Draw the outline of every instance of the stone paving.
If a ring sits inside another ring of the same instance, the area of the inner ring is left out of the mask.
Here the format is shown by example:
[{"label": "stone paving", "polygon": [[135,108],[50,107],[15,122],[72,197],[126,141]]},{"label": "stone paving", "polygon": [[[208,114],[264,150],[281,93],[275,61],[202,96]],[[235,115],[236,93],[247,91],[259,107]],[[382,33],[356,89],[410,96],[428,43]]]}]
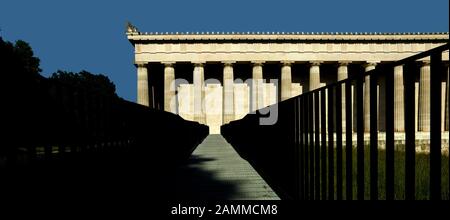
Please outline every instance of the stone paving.
[{"label": "stone paving", "polygon": [[187,164],[177,169],[171,177],[172,189],[172,197],[179,199],[206,199],[229,200],[272,200],[279,199],[278,197],[269,186],[246,160],[242,159],[229,143],[220,135],[209,135],[197,148],[193,153]]}]

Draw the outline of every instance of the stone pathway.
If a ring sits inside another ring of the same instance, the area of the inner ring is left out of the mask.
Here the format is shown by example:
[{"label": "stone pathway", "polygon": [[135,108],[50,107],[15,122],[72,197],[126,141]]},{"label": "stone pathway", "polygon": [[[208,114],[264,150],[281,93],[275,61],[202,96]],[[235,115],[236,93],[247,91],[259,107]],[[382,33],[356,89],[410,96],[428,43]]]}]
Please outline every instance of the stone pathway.
[{"label": "stone pathway", "polygon": [[178,199],[207,199],[230,200],[268,200],[279,199],[269,186],[246,160],[242,159],[233,148],[221,135],[209,135],[197,148],[193,153],[187,164],[177,169],[171,176],[172,190],[170,197]]}]

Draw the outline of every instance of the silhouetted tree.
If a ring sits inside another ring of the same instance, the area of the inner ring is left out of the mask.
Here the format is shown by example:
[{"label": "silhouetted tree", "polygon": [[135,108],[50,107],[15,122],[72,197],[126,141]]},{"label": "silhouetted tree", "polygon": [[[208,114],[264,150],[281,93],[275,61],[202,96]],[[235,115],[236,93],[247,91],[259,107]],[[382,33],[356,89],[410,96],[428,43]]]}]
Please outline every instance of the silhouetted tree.
[{"label": "silhouetted tree", "polygon": [[5,73],[12,74],[12,73],[17,74],[38,75],[41,71],[40,67],[40,62],[39,58],[35,57],[32,49],[28,43],[19,39],[14,45],[10,42],[4,41],[0,36],[0,51],[1,57],[4,62],[2,69],[6,71]]},{"label": "silhouetted tree", "polygon": [[71,72],[58,70],[58,71],[52,74],[50,79],[64,84],[72,86],[76,89],[81,89],[98,94],[106,95],[111,96],[117,96],[115,92],[115,87],[114,83],[110,81],[110,80],[107,76],[100,74],[96,75],[89,72],[83,70],[78,73]]},{"label": "silhouetted tree", "polygon": [[28,73],[37,74],[41,72],[41,70],[39,67],[40,63],[40,59],[34,56],[33,50],[32,49],[27,42],[21,40],[17,40],[14,48],[15,52],[19,59],[19,64],[23,67],[25,72]]},{"label": "silhouetted tree", "polygon": [[0,97],[2,109],[1,121],[2,139],[6,144],[0,147],[0,151],[11,151],[16,147],[23,147],[30,146],[30,141],[40,142],[38,140],[45,131],[43,124],[45,125],[45,118],[52,114],[52,107],[49,99],[45,99],[46,95],[46,79],[40,75],[41,69],[39,68],[40,62],[39,58],[35,57],[32,48],[24,41],[19,40],[13,43],[4,40],[0,37]]},{"label": "silhouetted tree", "polygon": [[34,146],[40,144],[55,144],[69,141],[70,137],[77,137],[77,131],[90,131],[94,129],[99,130],[106,126],[100,127],[98,121],[103,120],[104,115],[108,115],[107,109],[111,100],[116,99],[115,86],[105,75],[95,75],[85,71],[77,73],[62,71],[56,72],[48,79],[40,75],[41,70],[39,66],[40,60],[35,56],[29,44],[23,41],[12,43],[4,40],[0,37],[0,101],[3,113],[0,118],[2,131],[1,135],[4,143],[13,143],[0,146],[0,155],[5,151],[11,151],[20,146]]}]

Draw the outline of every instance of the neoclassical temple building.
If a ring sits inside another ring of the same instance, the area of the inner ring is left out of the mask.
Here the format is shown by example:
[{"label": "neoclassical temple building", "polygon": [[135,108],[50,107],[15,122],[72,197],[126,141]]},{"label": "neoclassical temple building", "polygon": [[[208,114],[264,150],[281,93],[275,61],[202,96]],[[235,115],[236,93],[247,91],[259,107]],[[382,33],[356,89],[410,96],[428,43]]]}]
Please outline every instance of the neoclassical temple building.
[{"label": "neoclassical temple building", "polygon": [[[349,33],[257,32],[223,32],[155,33],[139,32],[133,25],[128,25],[126,36],[134,47],[135,63],[137,70],[137,102],[152,108],[161,109],[177,114],[186,119],[200,122],[210,127],[210,133],[219,133],[220,125],[242,118],[247,113],[317,88],[375,68],[441,45],[449,41],[449,33]],[[417,63],[416,95],[416,130],[421,131],[429,131],[429,108],[421,106],[429,106],[429,85],[424,83],[429,79],[430,68],[428,60]],[[403,67],[398,65],[393,72],[395,76],[395,130],[399,132],[403,131]],[[444,105],[442,111],[442,129],[448,130],[448,114]],[[446,99],[447,83],[448,79],[443,76],[442,83],[443,99]],[[383,79],[378,79],[379,97],[384,98]],[[378,108],[380,119],[383,117],[384,106],[380,100]],[[368,101],[365,105],[365,117],[369,118]],[[383,130],[385,120],[380,120],[379,129]],[[365,128],[369,129],[369,122],[365,119]],[[448,52],[442,58],[448,62]],[[367,85],[364,94],[369,94]],[[365,82],[371,79],[367,76]]]}]

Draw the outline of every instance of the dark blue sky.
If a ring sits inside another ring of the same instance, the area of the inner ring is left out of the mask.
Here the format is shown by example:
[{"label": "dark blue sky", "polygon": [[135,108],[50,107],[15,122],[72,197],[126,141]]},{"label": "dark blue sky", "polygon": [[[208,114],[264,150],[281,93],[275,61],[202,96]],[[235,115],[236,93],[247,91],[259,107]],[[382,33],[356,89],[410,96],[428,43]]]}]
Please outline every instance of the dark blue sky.
[{"label": "dark blue sky", "polygon": [[136,71],[133,65],[133,50],[124,33],[126,21],[130,21],[142,31],[152,32],[179,31],[260,31],[349,32],[449,32],[449,0],[378,0],[374,1],[354,0],[319,0],[301,1],[275,0],[271,1],[261,0],[222,0],[163,0],[154,1],[146,0],[108,1],[80,0],[72,1],[42,0],[36,1],[2,0],[0,7],[0,36],[9,41],[22,39],[30,43],[36,54],[41,60],[43,75],[47,76],[59,69],[71,71],[87,70],[94,73],[104,73],[116,84],[118,94],[126,99],[135,101],[136,93]]}]

